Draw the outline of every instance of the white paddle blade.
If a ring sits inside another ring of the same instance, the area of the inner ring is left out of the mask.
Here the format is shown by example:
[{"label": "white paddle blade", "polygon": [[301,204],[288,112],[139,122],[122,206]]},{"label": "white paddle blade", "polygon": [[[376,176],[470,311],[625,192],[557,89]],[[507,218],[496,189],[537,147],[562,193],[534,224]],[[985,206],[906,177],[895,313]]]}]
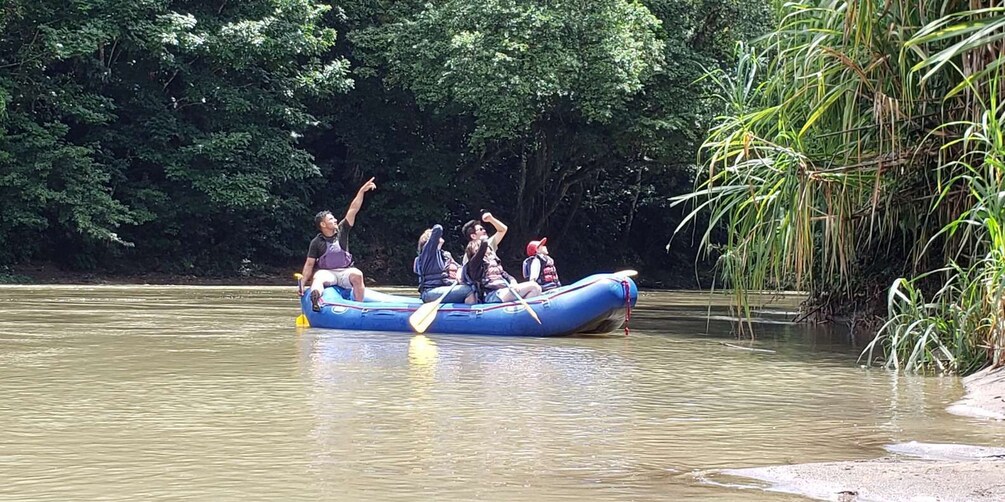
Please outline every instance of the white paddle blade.
[{"label": "white paddle blade", "polygon": [[614,272],[613,275],[624,277],[633,277],[638,275],[638,272],[636,270],[628,269],[629,270],[625,270]]}]

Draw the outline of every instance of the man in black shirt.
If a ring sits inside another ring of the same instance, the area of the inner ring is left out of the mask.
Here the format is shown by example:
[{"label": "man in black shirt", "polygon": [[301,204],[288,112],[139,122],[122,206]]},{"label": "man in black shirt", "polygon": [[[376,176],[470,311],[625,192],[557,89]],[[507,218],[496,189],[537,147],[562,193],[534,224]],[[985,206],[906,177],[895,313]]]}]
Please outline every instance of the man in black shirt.
[{"label": "man in black shirt", "polygon": [[363,301],[365,289],[362,271],[354,267],[354,260],[348,249],[348,233],[354,224],[356,215],[361,207],[365,193],[376,188],[373,177],[359,189],[342,221],[338,223],[330,211],[320,211],[315,218],[315,222],[321,232],[311,241],[302,274],[304,283],[310,283],[312,306],[315,311],[320,311],[319,302],[323,289],[332,284],[352,291],[354,300],[359,302]]}]

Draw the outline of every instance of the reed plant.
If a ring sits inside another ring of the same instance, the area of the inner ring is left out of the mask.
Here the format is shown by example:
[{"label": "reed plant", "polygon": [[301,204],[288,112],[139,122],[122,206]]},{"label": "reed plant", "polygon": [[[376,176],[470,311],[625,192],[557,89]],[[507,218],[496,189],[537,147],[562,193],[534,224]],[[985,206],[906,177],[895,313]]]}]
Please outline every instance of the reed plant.
[{"label": "reed plant", "polygon": [[[742,304],[747,291],[791,287],[817,292],[849,302],[866,283],[896,278],[888,289],[886,321],[862,356],[895,368],[967,373],[987,363],[1002,365],[1005,342],[1005,233],[1005,187],[1002,182],[1005,153],[998,87],[1002,75],[1005,7],[973,8],[970,2],[844,1],[786,2],[777,30],[748,47],[741,47],[733,72],[710,71],[706,78],[723,111],[703,144],[698,187],[675,200],[693,205],[679,232],[702,211],[709,211],[709,229],[701,237],[705,251],[720,253],[720,274]],[[725,229],[725,243],[712,242],[712,226]]]}]

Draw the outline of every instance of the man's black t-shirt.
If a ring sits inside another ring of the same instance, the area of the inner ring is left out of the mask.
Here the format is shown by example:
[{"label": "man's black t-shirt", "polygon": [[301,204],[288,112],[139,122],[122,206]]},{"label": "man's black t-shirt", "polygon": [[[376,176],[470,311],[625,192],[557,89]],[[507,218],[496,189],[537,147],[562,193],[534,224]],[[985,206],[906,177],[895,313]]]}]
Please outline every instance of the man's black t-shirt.
[{"label": "man's black t-shirt", "polygon": [[311,241],[307,256],[310,258],[318,259],[324,254],[329,245],[334,239],[338,239],[339,246],[344,250],[348,250],[348,237],[349,231],[352,227],[344,218],[338,225],[336,234],[329,238],[320,233]]}]

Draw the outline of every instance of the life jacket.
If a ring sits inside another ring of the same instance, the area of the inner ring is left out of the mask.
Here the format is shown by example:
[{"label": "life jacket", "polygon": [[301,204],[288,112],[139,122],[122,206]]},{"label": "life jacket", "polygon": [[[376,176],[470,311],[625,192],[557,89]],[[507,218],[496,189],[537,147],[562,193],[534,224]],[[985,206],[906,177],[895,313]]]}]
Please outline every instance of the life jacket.
[{"label": "life jacket", "polygon": [[330,241],[325,239],[327,244],[326,251],[317,259],[317,267],[320,269],[329,270],[349,268],[353,265],[353,258],[347,249],[342,249],[339,243],[338,234]]},{"label": "life jacket", "polygon": [[446,251],[442,251],[444,261],[446,265],[445,270],[448,279],[452,281],[457,281],[459,278],[459,274],[461,265],[456,262],[452,257],[450,253]]},{"label": "life jacket", "polygon": [[557,288],[561,286],[556,268],[554,259],[546,255],[538,254],[528,258],[523,263],[523,274],[524,278],[529,280],[531,271],[531,266],[534,260],[540,260],[541,264],[541,268],[536,282],[542,286],[542,291],[547,291]]},{"label": "life jacket", "polygon": [[487,291],[503,289],[508,287],[511,276],[505,272],[498,258],[494,257],[490,258],[486,257],[486,268],[484,276],[482,280],[482,288]]},{"label": "life jacket", "polygon": [[457,280],[458,274],[460,267],[454,260],[449,252],[440,250],[443,261],[446,264],[442,270],[423,274],[419,269],[417,256],[413,262],[413,272],[418,275],[418,284],[420,293],[436,287],[448,285],[452,282]]},{"label": "life jacket", "polygon": [[511,276],[505,272],[498,258],[493,252],[489,253],[488,241],[482,240],[478,250],[466,263],[461,269],[461,282],[471,286],[475,291],[480,303],[484,301],[486,296],[492,292],[508,287]]}]

